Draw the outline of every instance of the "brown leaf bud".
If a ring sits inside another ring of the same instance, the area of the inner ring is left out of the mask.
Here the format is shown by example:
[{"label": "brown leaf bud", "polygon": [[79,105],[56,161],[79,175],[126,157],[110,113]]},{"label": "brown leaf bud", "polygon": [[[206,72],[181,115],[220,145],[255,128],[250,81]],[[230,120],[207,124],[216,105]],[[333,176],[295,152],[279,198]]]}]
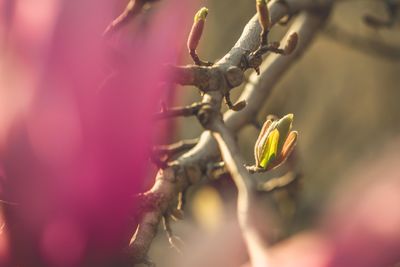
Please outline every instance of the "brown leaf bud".
[{"label": "brown leaf bud", "polygon": [[291,54],[295,49],[297,45],[298,41],[298,34],[296,33],[292,33],[289,37],[284,48],[284,54],[287,55]]},{"label": "brown leaf bud", "polygon": [[257,12],[259,21],[261,27],[263,32],[264,32],[268,31],[271,23],[270,18],[269,11],[267,5],[267,1],[265,0],[257,0],[256,3]]}]

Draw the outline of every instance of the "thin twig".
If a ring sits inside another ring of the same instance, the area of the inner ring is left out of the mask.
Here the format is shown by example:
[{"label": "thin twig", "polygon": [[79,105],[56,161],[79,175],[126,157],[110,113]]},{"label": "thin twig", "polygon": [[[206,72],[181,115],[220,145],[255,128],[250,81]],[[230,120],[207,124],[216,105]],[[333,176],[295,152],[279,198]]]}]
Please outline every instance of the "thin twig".
[{"label": "thin twig", "polygon": [[258,190],[265,192],[271,192],[285,188],[290,185],[294,182],[299,179],[300,175],[290,171],[285,174],[279,177],[276,177],[264,182],[259,184],[257,187]]},{"label": "thin twig", "polygon": [[185,116],[183,117],[191,116],[195,116],[203,105],[203,103],[196,103],[183,107],[179,107],[167,108],[154,115],[154,119],[158,120],[171,118],[174,117]]},{"label": "thin twig", "polygon": [[199,140],[198,138],[193,138],[195,139],[182,140],[172,144],[155,146],[153,149],[153,153],[159,155],[166,156],[169,158],[176,155],[177,154],[188,150],[192,148],[197,144]]},{"label": "thin twig", "polygon": [[141,12],[143,8],[146,3],[151,2],[158,1],[156,0],[129,0],[129,1],[123,12],[109,24],[103,33],[103,36],[107,38],[111,36],[115,33],[134,18]]},{"label": "thin twig", "polygon": [[[266,251],[268,247],[270,230],[267,223],[270,219],[259,219],[267,216],[265,207],[261,208],[257,199],[256,184],[243,165],[244,162],[237,145],[231,132],[221,120],[214,120],[211,127],[213,135],[217,142],[224,161],[238,190],[237,214],[239,223],[247,248],[252,266],[258,267],[265,266],[269,261]],[[264,227],[260,227],[260,222],[264,222]]]},{"label": "thin twig", "polygon": [[373,55],[383,57],[388,60],[395,61],[397,62],[400,58],[400,48],[397,46],[388,44],[378,38],[374,38],[364,37],[347,31],[334,25],[329,25],[323,32],[326,36],[335,41],[342,44],[354,49],[364,52],[369,55]]}]

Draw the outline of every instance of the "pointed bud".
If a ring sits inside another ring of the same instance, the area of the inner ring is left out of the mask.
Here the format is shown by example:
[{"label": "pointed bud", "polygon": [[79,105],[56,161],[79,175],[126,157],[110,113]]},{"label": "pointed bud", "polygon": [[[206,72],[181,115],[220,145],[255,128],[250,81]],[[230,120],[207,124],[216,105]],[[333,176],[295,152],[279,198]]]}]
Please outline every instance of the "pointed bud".
[{"label": "pointed bud", "polygon": [[263,125],[259,135],[255,144],[254,151],[254,155],[256,163],[256,166],[260,166],[259,156],[261,153],[262,146],[262,142],[265,142],[265,140],[267,136],[267,132],[269,129],[272,123],[272,120],[267,120]]},{"label": "pointed bud", "polygon": [[283,117],[279,120],[277,122],[276,128],[279,132],[281,137],[279,141],[278,148],[279,153],[280,153],[291,129],[292,127],[293,120],[294,116],[293,114],[287,114],[287,115]]},{"label": "pointed bud", "polygon": [[298,132],[296,131],[291,131],[283,146],[282,151],[280,156],[282,161],[286,160],[293,150],[297,141],[298,136]]},{"label": "pointed bud", "polygon": [[204,26],[205,21],[208,14],[208,9],[204,7],[198,11],[194,17],[194,22],[193,24],[188,38],[187,45],[189,52],[191,51],[195,51],[197,47],[203,32]]},{"label": "pointed bud", "polygon": [[267,169],[269,164],[275,160],[277,156],[278,148],[279,137],[280,137],[278,129],[274,129],[270,134],[267,139],[267,141],[261,151],[262,151],[261,155],[260,156],[260,167]]},{"label": "pointed bud", "polygon": [[296,33],[292,33],[289,37],[287,41],[286,46],[284,48],[284,54],[287,55],[291,54],[295,49],[297,45],[298,41],[298,34]]},{"label": "pointed bud", "polygon": [[265,122],[258,138],[255,145],[255,156],[256,166],[261,168],[265,170],[271,169],[277,166],[283,162],[288,156],[291,152],[297,140],[297,132],[291,131],[293,120],[293,114],[289,114],[277,121],[273,121],[269,120]]},{"label": "pointed bud", "polygon": [[257,12],[259,21],[261,27],[263,32],[264,32],[268,31],[271,23],[270,18],[269,11],[267,5],[267,1],[265,0],[257,0],[256,3]]}]

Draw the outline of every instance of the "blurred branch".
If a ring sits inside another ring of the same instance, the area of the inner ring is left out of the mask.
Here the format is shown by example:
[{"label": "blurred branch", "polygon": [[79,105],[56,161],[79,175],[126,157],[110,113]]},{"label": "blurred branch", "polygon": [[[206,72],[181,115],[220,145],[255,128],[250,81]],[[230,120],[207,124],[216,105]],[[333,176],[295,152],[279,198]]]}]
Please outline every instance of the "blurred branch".
[{"label": "blurred branch", "polygon": [[299,179],[301,175],[295,173],[291,171],[288,172],[282,176],[273,178],[269,180],[262,183],[258,184],[257,189],[263,192],[271,192],[285,188],[290,185],[294,182]]},{"label": "blurred branch", "polygon": [[182,107],[166,108],[164,106],[163,110],[158,113],[154,115],[154,119],[158,120],[162,119],[166,119],[174,117],[185,116],[183,117],[191,116],[195,116],[203,105],[203,103],[199,102],[201,103],[194,103],[190,105]]},{"label": "blurred branch", "polygon": [[211,122],[209,127],[212,131],[213,135],[217,142],[224,161],[238,190],[237,215],[242,234],[246,244],[250,259],[254,266],[265,266],[268,261],[268,257],[265,251],[268,246],[270,230],[266,222],[271,221],[268,218],[264,219],[261,217],[266,217],[268,209],[261,207],[257,199],[257,194],[255,181],[249,174],[244,166],[244,161],[241,155],[238,147],[231,132],[226,126],[221,119],[216,119]]},{"label": "blurred branch", "polygon": [[397,61],[400,59],[400,50],[399,46],[394,45],[386,44],[378,38],[372,38],[360,36],[349,32],[345,30],[334,25],[329,25],[323,32],[325,35],[333,40],[349,47],[357,50],[362,51],[368,54],[383,57],[388,60]]},{"label": "blurred branch", "polygon": [[179,153],[183,152],[192,148],[198,143],[199,140],[200,139],[196,138],[194,139],[182,140],[172,144],[168,145],[163,145],[155,146],[153,149],[152,153],[156,154],[160,156],[165,156],[169,158]]},{"label": "blurred branch", "polygon": [[219,179],[220,177],[229,173],[225,166],[225,164],[222,160],[221,162],[209,162],[211,163],[207,164],[207,168],[206,177],[208,177],[208,179],[213,180]]},{"label": "blurred branch", "polygon": [[[176,208],[177,198],[181,192],[191,185],[200,181],[207,172],[207,163],[214,161],[220,156],[213,135],[208,131],[204,131],[198,144],[189,151],[170,164],[167,168],[158,172],[155,183],[146,194],[162,196],[162,200],[156,208],[146,211],[141,214],[138,227],[127,252],[131,263],[143,262],[146,257],[149,248],[156,234],[158,225],[162,217],[170,211]],[[283,57],[275,54],[269,55],[261,68],[261,73],[259,77],[252,75],[250,81],[239,99],[247,101],[247,106],[239,112],[229,111],[224,115],[226,126],[230,131],[235,132],[247,124],[252,122],[274,86],[282,76],[302,53],[310,42],[328,15],[325,9],[318,9],[318,12],[308,12],[301,15],[296,20],[288,32],[297,32],[299,36],[299,42],[297,48],[291,55]],[[225,77],[227,71],[240,66],[245,55],[256,49],[259,45],[259,38],[261,29],[258,23],[257,16],[254,16],[246,26],[240,38],[231,51],[213,66],[214,70]],[[210,110],[218,115],[224,94],[241,83],[240,79],[236,79],[239,75],[243,76],[243,72],[239,73],[235,69],[232,76],[230,81],[240,80],[239,84],[231,84],[224,79],[209,85],[208,89],[203,96],[202,103],[208,104],[199,109],[198,118],[204,124],[213,117],[209,117]],[[277,22],[289,12],[292,13],[313,7],[325,7],[329,9],[331,1],[295,0],[287,0],[285,5],[278,1],[272,1],[269,5],[272,25]],[[239,171],[243,171],[243,165]]]},{"label": "blurred branch", "polygon": [[160,169],[164,169],[168,167],[168,163],[172,157],[173,157],[182,152],[186,151],[190,149],[196,145],[198,141],[198,139],[193,139],[189,140],[182,140],[176,143],[169,145],[163,145],[157,146],[153,148],[150,154],[150,158],[153,163]]},{"label": "blurred branch", "polygon": [[159,0],[129,0],[129,1],[123,12],[109,24],[103,33],[103,36],[107,38],[114,34],[115,33],[140,13],[145,5],[145,4],[157,1]]},{"label": "blurred branch", "polygon": [[382,1],[385,6],[386,11],[387,15],[387,18],[382,18],[367,14],[363,17],[365,23],[369,26],[375,28],[380,28],[384,27],[389,28],[393,27],[398,17],[398,13],[400,5],[400,1],[396,0],[386,0]]}]

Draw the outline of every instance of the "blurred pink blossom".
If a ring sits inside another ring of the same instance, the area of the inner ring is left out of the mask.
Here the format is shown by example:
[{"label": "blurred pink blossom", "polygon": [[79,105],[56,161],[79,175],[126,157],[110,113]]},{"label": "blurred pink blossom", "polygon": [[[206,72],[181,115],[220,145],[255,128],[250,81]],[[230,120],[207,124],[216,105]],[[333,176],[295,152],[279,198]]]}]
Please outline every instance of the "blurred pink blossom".
[{"label": "blurred pink blossom", "polygon": [[131,216],[135,206],[132,196],[143,190],[143,182],[148,166],[148,153],[154,129],[151,117],[158,107],[163,88],[159,83],[166,78],[161,64],[176,62],[178,53],[191,22],[189,5],[178,0],[163,1],[162,7],[150,15],[147,23],[134,32],[126,30],[124,34],[107,41],[102,38],[101,33],[114,16],[112,1],[98,0],[63,0],[15,1],[1,0],[0,7],[8,7],[0,13],[0,29],[0,143],[1,198],[16,204],[4,206],[4,217],[7,227],[0,239],[0,264],[24,266],[75,266],[101,264],[105,265],[117,259],[122,249],[129,242],[134,226]]}]

